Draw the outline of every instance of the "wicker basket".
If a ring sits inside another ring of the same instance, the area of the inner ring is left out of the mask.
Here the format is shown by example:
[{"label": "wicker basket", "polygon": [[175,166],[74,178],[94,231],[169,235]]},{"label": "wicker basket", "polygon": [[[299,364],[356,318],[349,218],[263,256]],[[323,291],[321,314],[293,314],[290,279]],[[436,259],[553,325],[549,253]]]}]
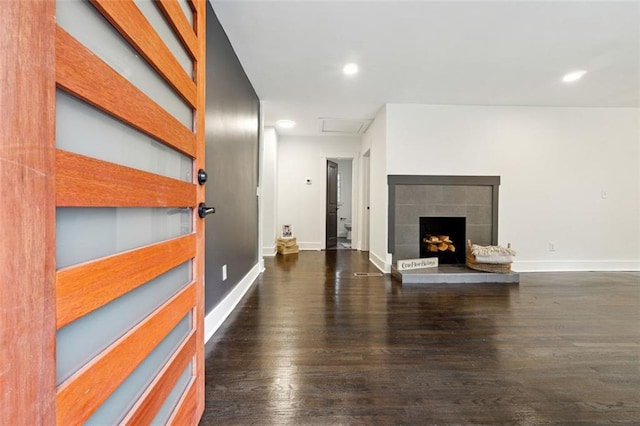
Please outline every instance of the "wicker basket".
[{"label": "wicker basket", "polygon": [[[470,239],[467,243],[466,262],[467,267],[471,269],[483,272],[498,273],[507,273],[511,272],[511,263],[503,264],[498,264],[478,263],[475,256],[471,251],[471,243]],[[510,247],[510,244],[507,245]]]}]

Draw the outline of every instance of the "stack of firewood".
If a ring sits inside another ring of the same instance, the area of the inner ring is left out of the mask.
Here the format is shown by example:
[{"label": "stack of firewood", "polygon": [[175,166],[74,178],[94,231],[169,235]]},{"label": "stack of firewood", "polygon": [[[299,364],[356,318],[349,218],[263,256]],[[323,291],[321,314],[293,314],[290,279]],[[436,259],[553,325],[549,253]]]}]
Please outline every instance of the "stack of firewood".
[{"label": "stack of firewood", "polygon": [[431,252],[446,251],[455,252],[455,247],[449,236],[443,235],[428,235],[422,240],[425,244],[428,251]]},{"label": "stack of firewood", "polygon": [[295,237],[290,238],[277,238],[277,248],[278,254],[284,255],[298,253],[299,251],[299,246],[297,245],[297,241]]}]

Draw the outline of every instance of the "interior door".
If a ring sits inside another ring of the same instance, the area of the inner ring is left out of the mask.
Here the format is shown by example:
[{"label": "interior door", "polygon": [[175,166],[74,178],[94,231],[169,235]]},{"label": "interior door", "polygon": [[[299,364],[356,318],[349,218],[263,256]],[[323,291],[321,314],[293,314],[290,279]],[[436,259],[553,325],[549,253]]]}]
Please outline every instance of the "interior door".
[{"label": "interior door", "polygon": [[[53,424],[80,424],[197,424],[204,408],[203,255],[204,225],[196,210],[205,193],[197,181],[197,170],[204,167],[204,85],[205,1],[167,0],[93,0],[89,2],[77,0],[41,1],[13,7],[11,13],[3,16],[3,24],[19,32],[25,20],[41,24],[23,32],[34,40],[29,49],[16,55],[55,58],[55,63],[34,64],[33,78],[45,88],[42,108],[32,103],[36,116],[47,121],[39,123],[17,114],[18,130],[33,136],[32,127],[42,125],[46,139],[27,141],[34,158],[40,157],[50,166],[31,172],[54,180],[36,187],[24,186],[27,196],[38,196],[45,213],[37,215],[44,222],[23,226],[22,240],[44,238],[45,267],[39,280],[26,283],[22,291],[44,287],[20,315],[44,317],[45,334],[40,334],[40,353],[55,348],[55,355],[35,358],[35,366],[26,355],[16,369],[46,371],[55,383],[52,393],[47,383],[33,393],[12,397],[16,408],[9,424]],[[15,78],[18,87],[35,83]],[[55,288],[46,287],[52,272]],[[55,41],[41,44],[35,38]],[[38,236],[40,225],[46,232]]]},{"label": "interior door", "polygon": [[368,151],[364,154],[362,163],[363,171],[362,175],[363,177],[363,221],[361,242],[362,240],[361,249],[363,251],[369,251],[370,221],[370,152]]},{"label": "interior door", "polygon": [[327,185],[326,208],[326,249],[337,248],[337,213],[338,209],[337,192],[337,184],[338,164],[327,159]]}]

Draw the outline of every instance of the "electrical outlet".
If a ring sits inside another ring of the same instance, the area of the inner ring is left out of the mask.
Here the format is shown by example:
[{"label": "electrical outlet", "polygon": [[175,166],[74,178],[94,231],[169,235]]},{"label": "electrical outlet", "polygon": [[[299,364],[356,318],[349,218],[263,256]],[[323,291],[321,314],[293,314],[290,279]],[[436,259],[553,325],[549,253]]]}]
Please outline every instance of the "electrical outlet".
[{"label": "electrical outlet", "polygon": [[227,278],[227,266],[226,264],[222,266],[222,279],[224,282]]},{"label": "electrical outlet", "polygon": [[549,245],[549,251],[552,252],[556,251],[556,244],[554,242],[550,242]]}]

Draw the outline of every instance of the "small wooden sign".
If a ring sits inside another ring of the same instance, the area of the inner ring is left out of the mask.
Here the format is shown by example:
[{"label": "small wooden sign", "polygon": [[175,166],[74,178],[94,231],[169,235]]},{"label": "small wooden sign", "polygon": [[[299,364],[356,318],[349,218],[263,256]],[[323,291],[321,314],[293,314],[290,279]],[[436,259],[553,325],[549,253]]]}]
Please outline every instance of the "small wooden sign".
[{"label": "small wooden sign", "polygon": [[429,258],[423,258],[415,259],[401,260],[397,262],[397,270],[407,270],[416,269],[438,267],[438,257],[431,257]]}]

